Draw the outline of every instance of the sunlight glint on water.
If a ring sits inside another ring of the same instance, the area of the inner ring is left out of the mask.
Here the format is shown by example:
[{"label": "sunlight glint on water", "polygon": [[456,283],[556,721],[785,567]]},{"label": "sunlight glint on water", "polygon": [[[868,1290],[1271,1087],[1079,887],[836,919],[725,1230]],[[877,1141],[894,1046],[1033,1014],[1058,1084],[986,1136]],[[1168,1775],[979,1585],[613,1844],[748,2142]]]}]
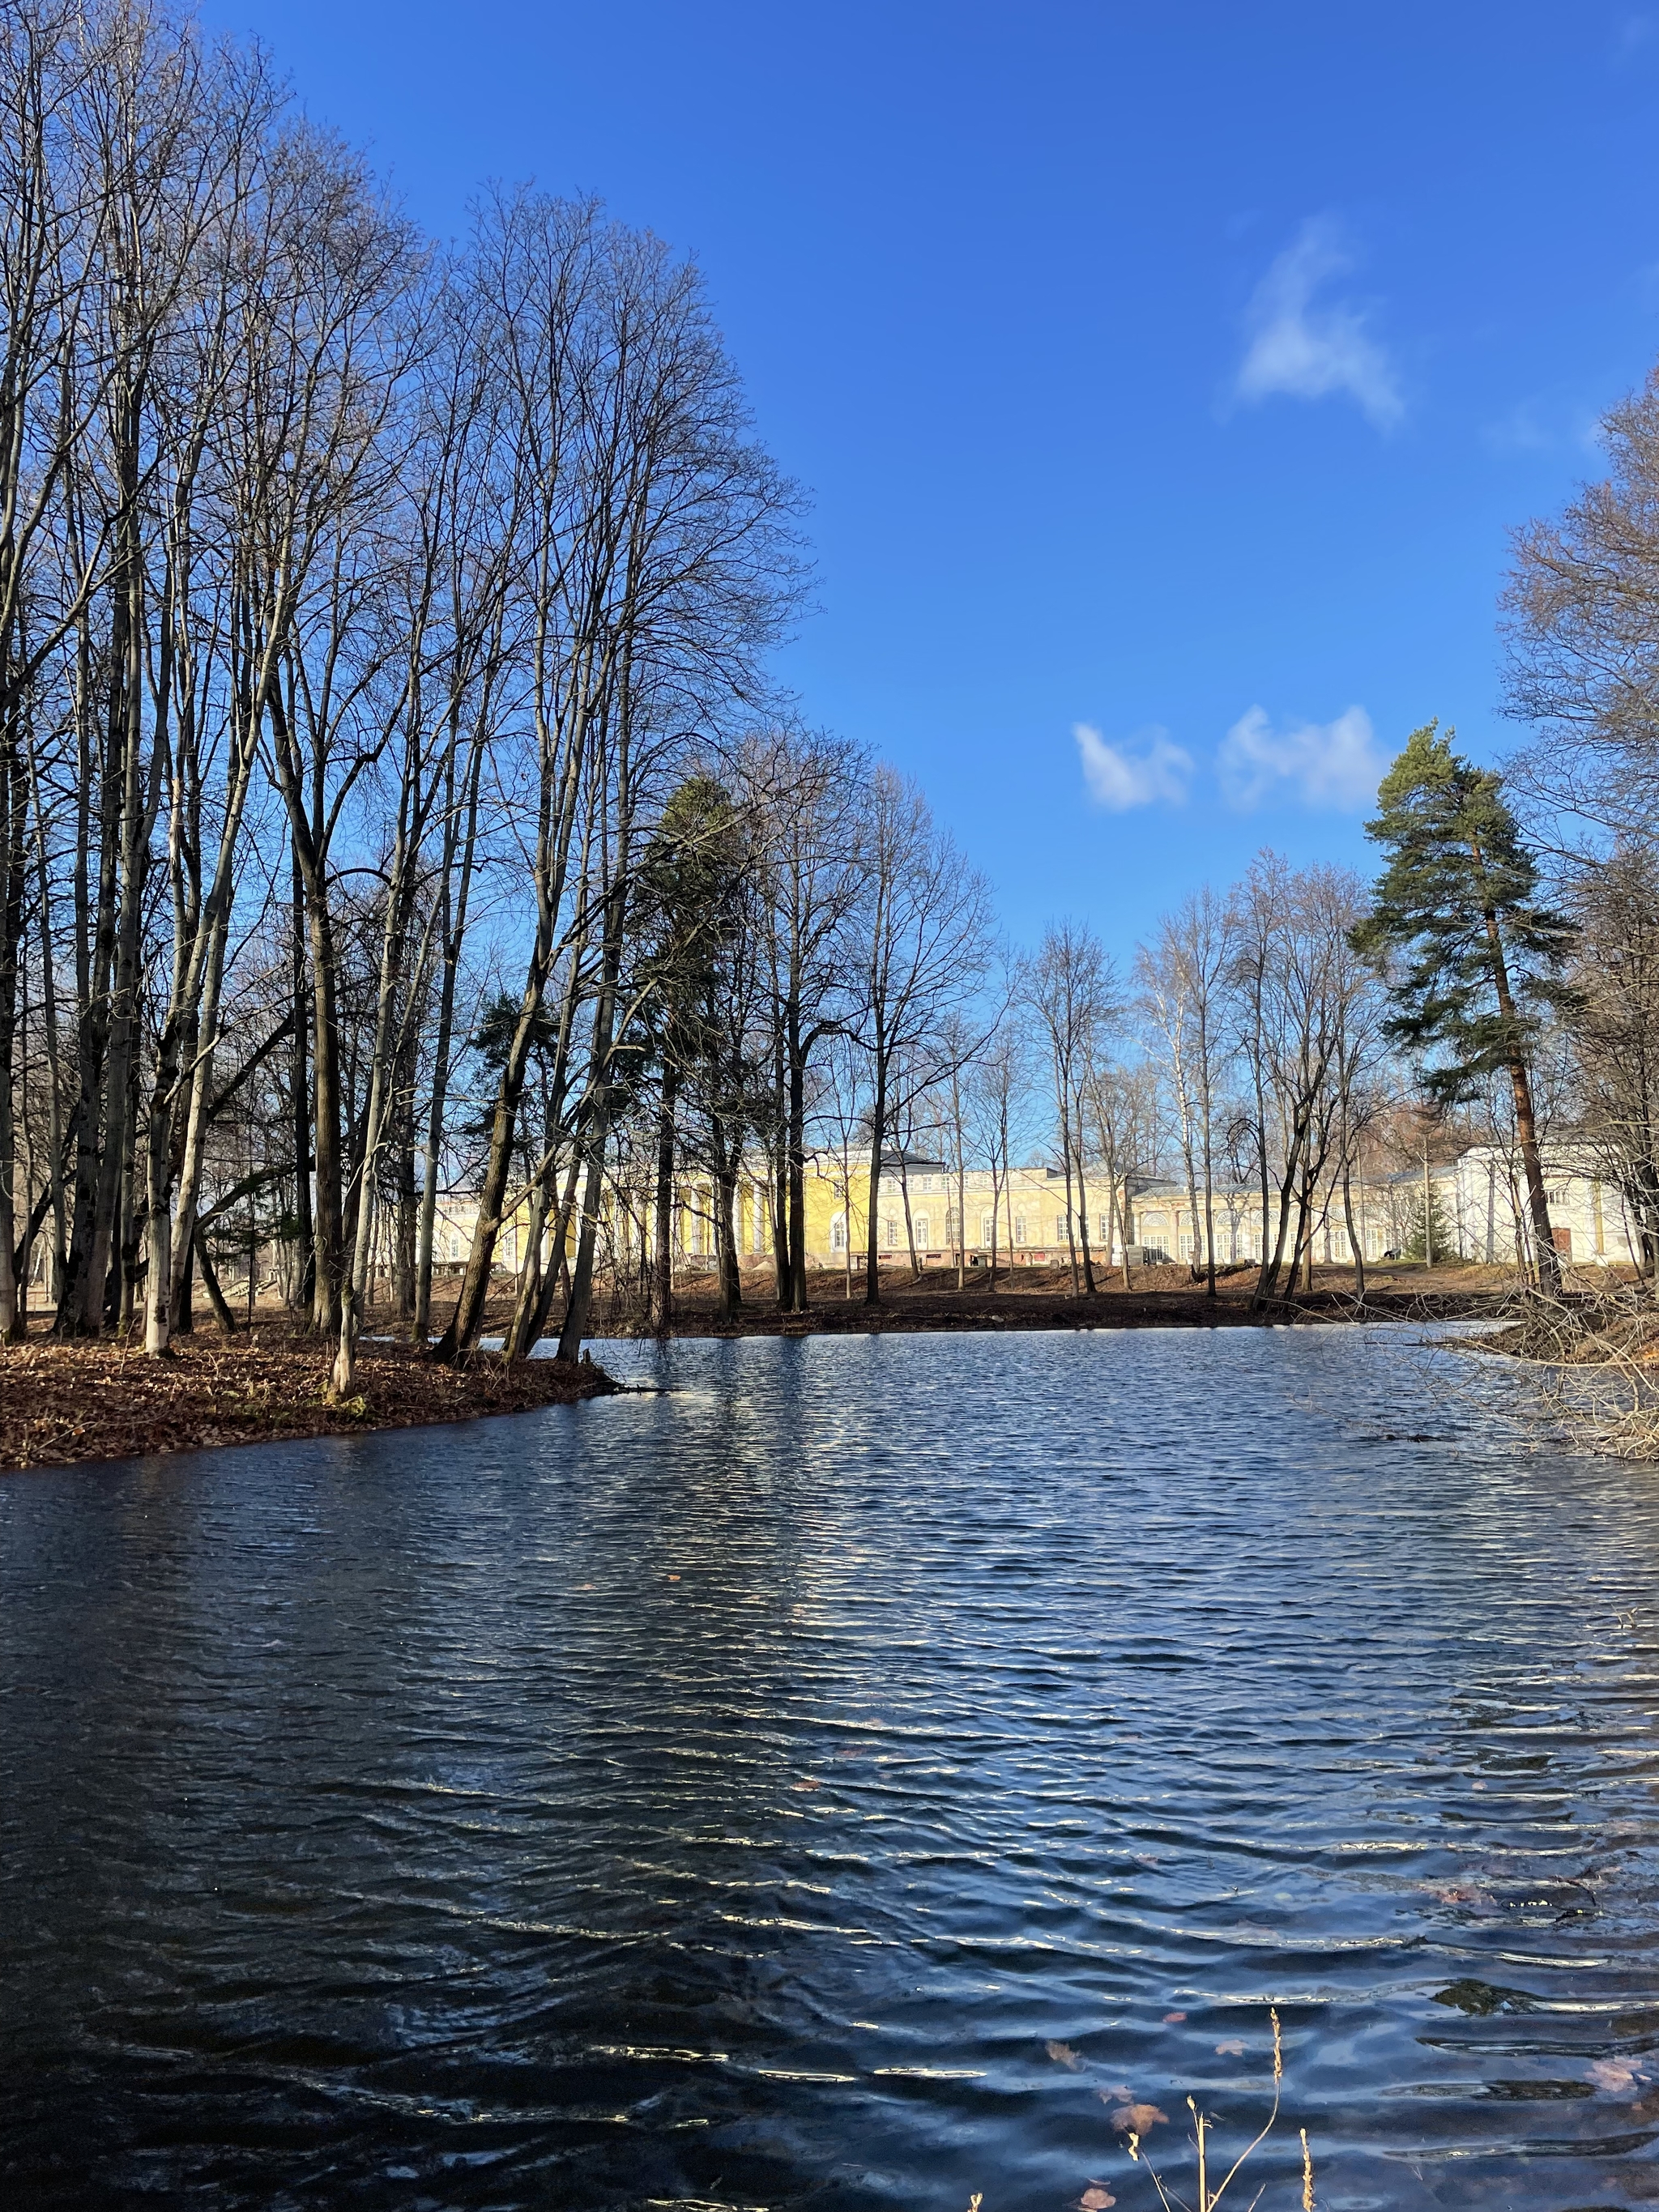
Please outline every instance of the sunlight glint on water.
[{"label": "sunlight glint on water", "polygon": [[1329,2206],[1617,2206],[1659,2197],[1653,1721],[1659,1498],[1651,1473],[1522,1453],[1480,1406],[1501,1370],[1437,1383],[1434,1362],[1389,1332],[1308,1331],[817,1339],[600,1348],[615,1369],[672,1390],[505,1421],[15,1478],[0,1484],[0,1662],[4,1662],[0,2195],[9,2205],[771,2206],[1037,2212],[1101,2185],[1126,2209],[1155,2201],[1111,2126],[1126,2096],[1158,2106],[1153,2155],[1177,2167],[1189,2088],[1233,2137],[1265,2109],[1268,2000],[1285,2019],[1285,2119],[1254,2165],[1269,2204],[1298,2203],[1304,2123]]}]

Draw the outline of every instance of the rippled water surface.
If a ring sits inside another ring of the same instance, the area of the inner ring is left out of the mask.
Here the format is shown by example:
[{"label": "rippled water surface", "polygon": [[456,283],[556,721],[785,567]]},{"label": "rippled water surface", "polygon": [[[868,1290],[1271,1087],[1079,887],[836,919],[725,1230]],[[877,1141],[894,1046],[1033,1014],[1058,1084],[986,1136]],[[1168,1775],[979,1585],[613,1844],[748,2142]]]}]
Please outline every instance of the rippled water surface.
[{"label": "rippled water surface", "polygon": [[0,1484],[0,2201],[8,2206],[797,2207],[1060,2212],[1092,2186],[1128,2210],[1156,2201],[1113,2125],[1127,2102],[1154,2106],[1153,2157],[1181,2168],[1190,2091],[1233,2137],[1266,2114],[1268,2001],[1285,2023],[1285,2117],[1250,2169],[1267,2209],[1301,2203],[1299,2125],[1309,2127],[1327,2206],[1623,2207],[1659,2199],[1654,1594],[1659,1477],[1518,1450],[1479,1404],[1496,1367],[1445,1391],[1427,1355],[1382,1330],[698,1342],[601,1354],[667,1392],[459,1427],[14,1477]]}]

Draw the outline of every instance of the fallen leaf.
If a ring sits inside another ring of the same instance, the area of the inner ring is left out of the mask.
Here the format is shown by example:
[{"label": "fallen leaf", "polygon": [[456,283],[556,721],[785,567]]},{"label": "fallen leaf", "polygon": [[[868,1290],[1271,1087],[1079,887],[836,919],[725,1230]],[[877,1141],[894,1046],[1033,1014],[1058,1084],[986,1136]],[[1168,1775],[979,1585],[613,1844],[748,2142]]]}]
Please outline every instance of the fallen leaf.
[{"label": "fallen leaf", "polygon": [[1246,2045],[1240,2039],[1229,2039],[1218,2044],[1215,2047],[1218,2055],[1243,2057]]},{"label": "fallen leaf", "polygon": [[1188,2015],[1183,2011],[1176,2010],[1168,2013],[1163,2016],[1164,2024],[1178,2024],[1185,2021]]},{"label": "fallen leaf", "polygon": [[1092,2185],[1082,2194],[1079,2202],[1084,2212],[1105,2212],[1105,2209],[1115,2205],[1116,2199],[1110,2191],[1098,2185]]},{"label": "fallen leaf", "polygon": [[1126,2085],[1116,2085],[1101,2090],[1097,2093],[1103,2102],[1127,2102],[1132,2100],[1133,2092]]},{"label": "fallen leaf", "polygon": [[821,1785],[817,1778],[808,1778],[798,1781],[792,1786],[798,1791],[815,1791]]},{"label": "fallen leaf", "polygon": [[671,1574],[665,1578],[670,1582],[678,1582],[682,1577],[678,1574]]},{"label": "fallen leaf", "polygon": [[1074,2048],[1062,2042],[1051,2040],[1045,2044],[1046,2053],[1050,2059],[1073,2070],[1078,2070],[1082,2062]]},{"label": "fallen leaf", "polygon": [[1155,2124],[1167,2122],[1167,2116],[1157,2106],[1144,2102],[1136,2102],[1120,2107],[1112,2113],[1112,2125],[1120,2132],[1134,2134],[1145,2137]]},{"label": "fallen leaf", "polygon": [[1613,2094],[1634,2088],[1645,2076],[1632,2063],[1622,2060],[1601,2060],[1593,2063],[1586,2070],[1586,2077],[1600,2088]]}]

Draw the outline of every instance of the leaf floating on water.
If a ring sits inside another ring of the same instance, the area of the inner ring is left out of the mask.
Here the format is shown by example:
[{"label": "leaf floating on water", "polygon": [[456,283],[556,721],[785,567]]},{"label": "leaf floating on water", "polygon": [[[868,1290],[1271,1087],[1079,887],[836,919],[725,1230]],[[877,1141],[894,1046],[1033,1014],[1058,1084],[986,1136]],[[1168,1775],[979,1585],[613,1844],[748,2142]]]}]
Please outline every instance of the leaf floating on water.
[{"label": "leaf floating on water", "polygon": [[1646,2078],[1642,2070],[1628,2061],[1613,2059],[1595,2061],[1586,2070],[1586,2077],[1599,2088],[1610,2094],[1620,2094],[1633,2089]]},{"label": "leaf floating on water", "polygon": [[1218,2044],[1215,2047],[1218,2055],[1242,2057],[1245,2054],[1245,2045],[1241,2039],[1228,2039]]},{"label": "leaf floating on water", "polygon": [[817,1778],[807,1778],[797,1781],[793,1786],[796,1791],[814,1791],[821,1786]]},{"label": "leaf floating on water", "polygon": [[1064,2042],[1051,2040],[1045,2044],[1046,2055],[1052,2060],[1072,2070],[1079,2070],[1082,2062],[1075,2049]]},{"label": "leaf floating on water", "polygon": [[1085,2212],[1105,2212],[1105,2209],[1115,2205],[1115,2197],[1104,2187],[1096,2185],[1085,2191],[1079,2201]]},{"label": "leaf floating on water", "polygon": [[1186,2021],[1188,2015],[1184,2011],[1176,2010],[1167,2013],[1163,2017],[1164,2024],[1178,2024]]},{"label": "leaf floating on water", "polygon": [[1145,2136],[1156,2124],[1167,2123],[1167,2115],[1153,2104],[1144,2102],[1137,2102],[1119,2107],[1112,2112],[1112,2125],[1119,2131]]}]

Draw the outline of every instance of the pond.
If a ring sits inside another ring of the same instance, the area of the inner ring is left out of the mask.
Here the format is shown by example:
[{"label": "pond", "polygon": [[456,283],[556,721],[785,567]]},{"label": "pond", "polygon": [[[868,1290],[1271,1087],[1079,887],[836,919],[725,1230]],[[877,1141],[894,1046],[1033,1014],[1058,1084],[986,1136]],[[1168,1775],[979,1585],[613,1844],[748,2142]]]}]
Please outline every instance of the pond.
[{"label": "pond", "polygon": [[1270,2002],[1284,2025],[1284,2113],[1232,2194],[1298,2205],[1305,2124],[1325,2207],[1617,2207],[1659,2197],[1659,1762],[1654,1721],[1659,1492],[1652,1473],[1522,1448],[1494,1404],[1503,1370],[1421,1349],[1397,1331],[1325,1329],[813,1339],[599,1347],[599,1358],[659,1392],[480,1424],[16,1476],[0,1482],[0,2199],[9,2207],[747,2207],[1007,2212],[1157,2202],[1114,2117],[1139,2104],[1152,2160],[1189,2197],[1189,2093],[1235,2145],[1267,2114]]}]

